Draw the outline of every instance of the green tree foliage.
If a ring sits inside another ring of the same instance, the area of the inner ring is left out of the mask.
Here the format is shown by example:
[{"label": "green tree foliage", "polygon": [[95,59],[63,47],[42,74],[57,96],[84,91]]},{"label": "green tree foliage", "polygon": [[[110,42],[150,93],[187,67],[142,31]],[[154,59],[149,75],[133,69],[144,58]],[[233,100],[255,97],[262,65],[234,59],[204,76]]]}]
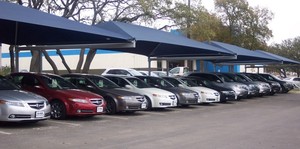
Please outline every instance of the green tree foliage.
[{"label": "green tree foliage", "polygon": [[250,49],[260,49],[266,47],[266,42],[272,35],[272,31],[268,27],[269,21],[273,18],[273,14],[268,9],[264,8],[255,7],[255,8],[251,7],[246,0],[215,0],[215,6],[224,25],[228,27],[229,36],[227,37],[229,38],[228,42],[237,45]]}]

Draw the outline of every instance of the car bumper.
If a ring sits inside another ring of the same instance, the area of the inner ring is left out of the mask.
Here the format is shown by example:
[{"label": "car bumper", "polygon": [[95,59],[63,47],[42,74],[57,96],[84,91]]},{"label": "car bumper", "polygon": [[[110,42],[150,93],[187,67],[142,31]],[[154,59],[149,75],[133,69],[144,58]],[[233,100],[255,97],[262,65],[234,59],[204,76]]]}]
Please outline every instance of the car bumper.
[{"label": "car bumper", "polygon": [[50,105],[38,110],[39,109],[35,109],[28,107],[15,107],[4,105],[0,105],[0,121],[14,122],[27,121],[38,121],[45,120],[50,118]]},{"label": "car bumper", "polygon": [[220,96],[218,96],[211,94],[201,94],[202,99],[202,103],[209,103],[220,102]]},{"label": "car bumper", "polygon": [[141,102],[135,101],[137,102],[133,101],[126,101],[121,105],[119,106],[119,110],[122,111],[133,111],[146,110],[147,106],[147,102]]},{"label": "car bumper", "polygon": [[102,104],[103,105],[88,104],[74,103],[70,105],[69,111],[67,111],[67,115],[77,116],[94,115],[100,115],[105,113],[105,109],[106,110],[104,105]]},{"label": "car bumper", "polygon": [[152,107],[155,108],[161,108],[176,107],[177,105],[177,99],[163,98],[157,97],[153,97],[152,101],[151,99],[152,103]]}]

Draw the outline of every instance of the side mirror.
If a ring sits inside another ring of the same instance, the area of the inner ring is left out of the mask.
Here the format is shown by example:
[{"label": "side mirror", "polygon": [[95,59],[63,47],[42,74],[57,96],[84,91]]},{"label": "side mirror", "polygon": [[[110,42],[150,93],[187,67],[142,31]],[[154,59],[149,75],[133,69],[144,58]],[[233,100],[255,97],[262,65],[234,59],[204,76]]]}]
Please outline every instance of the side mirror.
[{"label": "side mirror", "polygon": [[128,85],[125,85],[125,88],[130,89],[132,89],[132,86]]},{"label": "side mirror", "polygon": [[184,88],[184,85],[183,84],[179,84],[178,87]]}]

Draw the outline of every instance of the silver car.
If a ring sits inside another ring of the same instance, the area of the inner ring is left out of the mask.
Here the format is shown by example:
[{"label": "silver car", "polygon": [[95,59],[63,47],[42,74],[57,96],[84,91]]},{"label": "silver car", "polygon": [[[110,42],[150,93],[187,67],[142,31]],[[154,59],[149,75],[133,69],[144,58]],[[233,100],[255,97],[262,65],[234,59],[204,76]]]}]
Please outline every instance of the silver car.
[{"label": "silver car", "polygon": [[7,80],[3,77],[0,76],[0,121],[13,122],[20,122],[24,121],[35,122],[48,119],[50,118],[50,105],[46,99],[36,94],[20,90],[19,88]]}]

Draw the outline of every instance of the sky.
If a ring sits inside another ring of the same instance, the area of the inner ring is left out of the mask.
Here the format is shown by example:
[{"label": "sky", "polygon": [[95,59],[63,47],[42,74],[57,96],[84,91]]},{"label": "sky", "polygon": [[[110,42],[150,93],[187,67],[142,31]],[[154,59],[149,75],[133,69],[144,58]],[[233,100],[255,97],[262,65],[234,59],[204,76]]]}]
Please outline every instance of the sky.
[{"label": "sky", "polygon": [[[267,42],[270,44],[275,43],[279,43],[279,44],[284,40],[297,37],[300,36],[300,16],[299,18],[300,12],[300,1],[298,0],[248,0],[249,5],[253,7],[257,6],[261,7],[266,8],[275,14],[273,18],[270,22],[269,27],[272,31],[273,33],[273,38],[272,38]],[[202,4],[210,11],[214,11],[214,0],[202,0]]]}]

